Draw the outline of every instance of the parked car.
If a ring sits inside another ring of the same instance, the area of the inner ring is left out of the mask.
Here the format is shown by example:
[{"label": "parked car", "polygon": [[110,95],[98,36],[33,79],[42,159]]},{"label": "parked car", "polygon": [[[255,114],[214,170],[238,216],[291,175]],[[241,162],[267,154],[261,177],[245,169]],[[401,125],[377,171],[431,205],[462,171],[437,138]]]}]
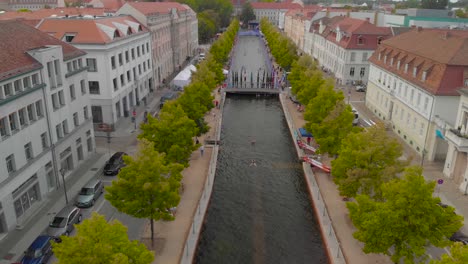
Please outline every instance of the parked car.
[{"label": "parked car", "polygon": [[464,244],[464,245],[468,245],[468,236],[467,236],[459,231],[456,231],[450,238],[450,240],[454,242],[460,242]]},{"label": "parked car", "polygon": [[175,92],[169,92],[165,94],[161,97],[160,102],[160,109],[162,109],[164,105],[165,102],[177,98],[178,94]]},{"label": "parked car", "polygon": [[95,202],[103,192],[103,185],[101,181],[97,179],[91,179],[90,181],[83,186],[79,193],[77,198],[76,199],[75,205],[80,208],[93,206]]},{"label": "parked car", "polygon": [[352,122],[353,126],[355,126],[359,125],[359,114],[357,110],[353,108],[352,107],[352,111],[354,115],[354,118]]},{"label": "parked car", "polygon": [[47,235],[54,237],[57,241],[61,241],[60,236],[64,235],[68,236],[74,229],[74,224],[80,223],[82,219],[82,215],[80,209],[74,206],[67,206],[62,209],[59,213],[58,212],[50,223],[47,229]]},{"label": "parked car", "polygon": [[116,152],[106,163],[103,170],[104,175],[117,175],[119,172],[121,168],[125,167],[125,164],[123,160],[123,156],[128,154],[122,152]]},{"label": "parked car", "polygon": [[357,92],[366,92],[366,86],[361,84],[362,85],[357,85],[355,88]]},{"label": "parked car", "polygon": [[38,264],[47,263],[52,254],[52,249],[50,241],[53,239],[51,236],[43,235],[39,235],[32,243],[24,253],[25,254],[21,260],[20,264]]}]

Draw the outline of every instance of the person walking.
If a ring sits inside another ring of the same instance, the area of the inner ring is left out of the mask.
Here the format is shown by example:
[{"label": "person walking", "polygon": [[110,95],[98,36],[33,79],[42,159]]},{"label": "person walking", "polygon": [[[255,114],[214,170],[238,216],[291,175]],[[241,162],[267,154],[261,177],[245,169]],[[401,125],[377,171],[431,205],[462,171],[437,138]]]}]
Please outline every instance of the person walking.
[{"label": "person walking", "polygon": [[203,144],[200,148],[201,157],[203,157],[204,151],[204,146]]}]

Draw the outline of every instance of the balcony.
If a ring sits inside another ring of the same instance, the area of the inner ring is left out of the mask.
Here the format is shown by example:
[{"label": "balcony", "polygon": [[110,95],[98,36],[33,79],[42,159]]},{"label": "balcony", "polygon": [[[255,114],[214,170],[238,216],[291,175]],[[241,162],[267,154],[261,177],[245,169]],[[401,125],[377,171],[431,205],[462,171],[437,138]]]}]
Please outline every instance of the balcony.
[{"label": "balcony", "polygon": [[462,135],[458,130],[454,129],[451,129],[446,131],[446,137],[450,142],[454,144],[458,151],[464,152],[468,152],[468,135]]}]

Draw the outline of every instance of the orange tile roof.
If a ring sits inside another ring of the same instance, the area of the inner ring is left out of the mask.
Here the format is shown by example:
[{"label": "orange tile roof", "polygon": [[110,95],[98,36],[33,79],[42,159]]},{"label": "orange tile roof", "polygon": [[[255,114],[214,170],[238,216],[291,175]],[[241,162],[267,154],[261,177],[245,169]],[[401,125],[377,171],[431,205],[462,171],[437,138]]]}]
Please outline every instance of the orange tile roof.
[{"label": "orange tile roof", "polygon": [[[148,30],[132,17],[127,15],[121,16],[103,17],[92,19],[74,18],[46,19],[39,24],[38,27],[41,31],[46,32],[58,39],[62,39],[67,34],[74,34],[75,36],[71,42],[73,44],[102,44],[109,43],[115,40],[127,37],[127,30],[131,30],[131,34],[139,34],[148,32]],[[115,39],[113,38],[113,34],[116,30],[122,36]],[[137,31],[136,26],[141,27],[141,31]]]},{"label": "orange tile roof", "polygon": [[123,0],[99,0],[103,5],[106,10],[115,12],[122,7],[125,3],[125,1]]},{"label": "orange tile roof", "polygon": [[80,56],[85,55],[86,53],[45,33],[44,33],[33,27],[17,21],[0,21],[0,57],[2,61],[0,65],[0,81],[36,69],[42,68],[41,64],[25,52],[35,49],[47,46],[48,45],[61,45],[63,54],[65,60],[71,59]]},{"label": "orange tile roof", "polygon": [[84,15],[101,16],[105,15],[104,8],[55,8],[53,9],[41,9],[36,11],[26,12],[20,12],[14,11],[6,12],[0,15],[0,20],[22,19],[31,20],[38,20],[54,16],[54,15],[60,17],[67,15],[72,16]]},{"label": "orange tile roof", "polygon": [[[436,95],[443,95],[456,96],[459,88],[463,87],[464,83],[463,73],[468,70],[468,31],[440,29],[415,29],[384,41],[369,59],[370,62],[411,82],[423,88],[429,92]],[[389,57],[384,64],[384,56],[389,51],[400,54],[392,67]],[[426,81],[422,80],[423,71],[427,71]],[[418,69],[416,77],[413,76],[413,70],[414,66]],[[396,67],[398,59],[401,60],[400,65],[400,70]],[[405,64],[409,65],[407,73],[404,72]],[[377,59],[381,53],[381,60]]]},{"label": "orange tile roof", "polygon": [[186,5],[181,4],[176,2],[127,2],[127,4],[131,6],[140,12],[145,15],[153,14],[154,13],[165,14],[169,14],[171,9],[175,8],[179,11],[185,11],[189,9],[190,8]]}]

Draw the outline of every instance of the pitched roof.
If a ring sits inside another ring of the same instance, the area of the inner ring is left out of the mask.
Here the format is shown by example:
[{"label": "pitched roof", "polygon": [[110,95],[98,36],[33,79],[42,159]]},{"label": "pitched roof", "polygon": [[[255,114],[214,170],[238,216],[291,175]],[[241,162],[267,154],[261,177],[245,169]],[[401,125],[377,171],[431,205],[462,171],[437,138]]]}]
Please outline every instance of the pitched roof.
[{"label": "pitched roof", "polygon": [[139,34],[147,32],[149,31],[132,17],[127,15],[121,15],[123,16],[102,17],[91,19],[75,18],[45,19],[38,27],[41,31],[46,32],[58,39],[63,39],[65,35],[69,34],[74,36],[70,43],[75,44],[104,44],[119,40],[133,34]]},{"label": "pitched roof", "polygon": [[[454,96],[458,95],[457,90],[464,85],[464,71],[468,72],[468,31],[441,29],[415,29],[384,41],[369,59],[370,62],[415,84],[433,94],[440,95]],[[384,59],[388,52],[399,55],[391,66],[391,58]],[[413,75],[413,70],[416,66],[416,76]],[[395,67],[400,60],[400,68]],[[409,69],[405,72],[406,63]],[[426,75],[424,81],[422,74]]]},{"label": "pitched roof", "polygon": [[297,3],[283,2],[252,2],[251,5],[253,9],[293,9],[302,8],[302,6],[301,5]]},{"label": "pitched roof", "polygon": [[9,21],[0,21],[0,58],[2,58],[2,62],[0,65],[0,81],[32,70],[41,68],[43,66],[26,52],[28,51],[49,45],[61,45],[64,59],[66,60],[86,54],[86,53],[72,46],[42,32],[35,28],[20,22],[11,20]]},{"label": "pitched roof", "polygon": [[191,8],[187,6],[176,2],[127,2],[126,4],[130,5],[131,6],[140,12],[145,15],[153,14],[154,13],[165,14],[169,14],[172,8],[176,8],[178,12],[187,10]]},{"label": "pitched roof", "polygon": [[70,16],[77,16],[81,15],[82,16],[86,15],[97,16],[101,16],[105,15],[104,8],[76,8],[63,8],[45,9],[41,9],[36,11],[26,12],[20,12],[14,11],[6,12],[0,15],[0,20],[22,19],[29,20],[38,20],[50,17],[63,17],[67,15]]},{"label": "pitched roof", "polygon": [[[102,5],[104,9],[110,11],[115,12],[122,7],[125,3],[125,1],[123,0],[98,0]],[[93,2],[95,1],[90,1]]]},{"label": "pitched roof", "polygon": [[[385,39],[391,37],[391,30],[387,27],[378,27],[366,20],[357,19],[346,17],[340,19],[336,19],[334,16],[321,35],[329,41],[334,43],[346,49],[375,50],[380,39]],[[337,34],[341,34],[342,38],[337,40]],[[363,39],[362,43],[358,42],[359,37]]]}]

